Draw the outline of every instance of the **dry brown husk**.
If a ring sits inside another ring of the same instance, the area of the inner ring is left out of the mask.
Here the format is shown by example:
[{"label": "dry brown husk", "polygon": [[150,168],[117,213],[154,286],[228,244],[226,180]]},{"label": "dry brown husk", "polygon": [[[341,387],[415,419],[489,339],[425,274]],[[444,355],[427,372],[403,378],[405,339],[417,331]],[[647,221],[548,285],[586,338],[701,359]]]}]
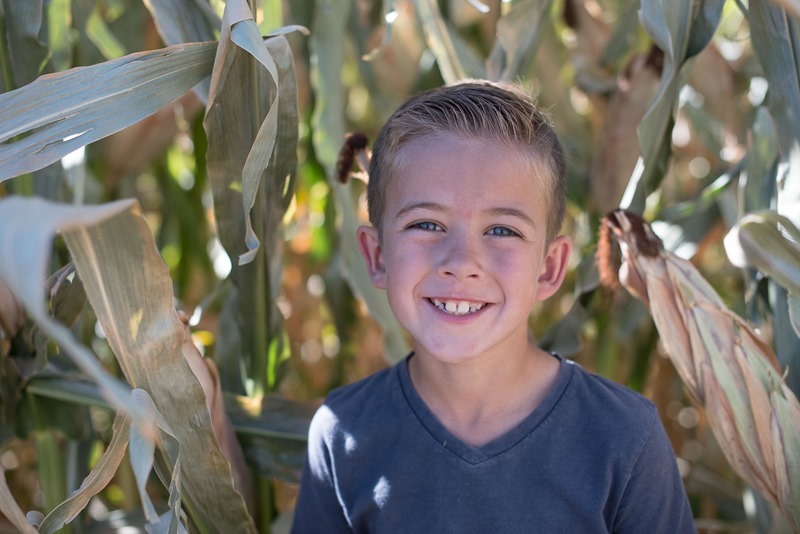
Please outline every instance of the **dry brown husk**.
[{"label": "dry brown husk", "polygon": [[664,249],[661,242],[642,218],[630,212],[615,210],[602,219],[607,238],[610,234],[621,244],[622,264],[619,270],[619,281],[635,296],[648,304],[663,345],[688,390],[698,403],[705,408],[710,426],[733,469],[760,494],[779,508],[795,531],[800,531],[800,403],[784,381],[779,364],[772,348],[760,338],[747,322],[727,308],[722,299],[691,263]]}]

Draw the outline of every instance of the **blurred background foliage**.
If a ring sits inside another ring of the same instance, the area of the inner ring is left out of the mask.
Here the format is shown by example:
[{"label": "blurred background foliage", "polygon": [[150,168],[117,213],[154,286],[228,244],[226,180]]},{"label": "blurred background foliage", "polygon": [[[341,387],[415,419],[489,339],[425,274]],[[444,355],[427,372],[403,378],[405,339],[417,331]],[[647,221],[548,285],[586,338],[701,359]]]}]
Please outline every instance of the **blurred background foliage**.
[{"label": "blurred background foliage", "polygon": [[[262,245],[252,266],[237,264],[244,238],[225,226],[235,211],[220,204],[230,186],[214,184],[206,156],[216,148],[206,105],[208,86],[196,88],[144,120],[92,144],[43,169],[0,182],[0,195],[36,196],[67,203],[94,205],[125,198],[137,198],[172,279],[177,306],[189,315],[193,341],[218,366],[227,409],[256,482],[257,524],[260,531],[285,531],[291,518],[308,417],[330,389],[356,380],[401,358],[409,345],[378,292],[372,291],[355,250],[354,229],[366,219],[362,181],[337,182],[333,170],[346,132],[362,131],[371,139],[395,108],[413,93],[470,76],[514,80],[530,90],[552,118],[568,154],[569,200],[565,231],[575,242],[570,272],[562,290],[533,313],[532,328],[542,345],[649,396],[657,405],[673,445],[701,532],[778,532],[786,528],[779,516],[732,473],[707,425],[703,411],[692,403],[664,352],[646,308],[633,297],[600,289],[594,264],[600,216],[622,204],[644,214],[669,249],[692,261],[734,311],[747,318],[775,348],[794,392],[800,391],[799,339],[790,324],[786,290],[758,271],[733,267],[721,239],[744,213],[774,208],[798,224],[798,89],[797,20],[793,2],[584,0],[383,0],[265,0],[248,2],[262,35],[293,24],[310,30],[287,35],[296,74],[297,119],[279,124],[287,143],[271,165],[284,165],[291,182],[263,180],[252,216]],[[44,2],[3,0],[0,12],[0,81],[4,94],[23,87],[41,75],[99,63],[180,42],[218,40],[223,1],[55,0]],[[30,323],[14,338],[1,340],[2,357],[48,353],[52,365],[20,381],[4,370],[0,462],[21,509],[49,511],[77,487],[108,441],[113,415],[93,384],[60,381],[72,368]],[[83,533],[143,524],[133,475],[124,462],[111,483],[69,528]],[[80,289],[61,298],[76,307],[74,333],[114,375],[121,373],[102,330]],[[51,274],[70,260],[63,242],[55,240]],[[37,5],[41,12],[38,27],[21,23]],[[164,489],[153,486],[154,499],[166,500]],[[294,121],[297,135],[296,173],[293,158]]]}]

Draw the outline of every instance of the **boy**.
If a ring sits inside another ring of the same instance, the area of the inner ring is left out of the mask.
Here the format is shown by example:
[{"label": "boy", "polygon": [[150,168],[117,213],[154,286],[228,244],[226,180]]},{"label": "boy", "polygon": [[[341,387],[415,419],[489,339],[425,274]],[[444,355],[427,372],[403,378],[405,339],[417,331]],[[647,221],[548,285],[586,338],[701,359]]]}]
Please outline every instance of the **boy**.
[{"label": "boy", "polygon": [[637,394],[540,349],[529,337],[528,318],[535,303],[553,295],[563,281],[572,245],[567,237],[558,235],[565,213],[565,167],[563,151],[550,124],[528,95],[512,85],[471,81],[415,96],[394,113],[375,140],[368,187],[370,226],[358,228],[358,241],[374,286],[386,289],[391,308],[413,339],[413,352],[401,363],[331,393],[310,424],[308,455],[296,509],[293,533],[378,532],[398,533],[567,532],[694,532],[691,513],[672,451],[653,404]]}]

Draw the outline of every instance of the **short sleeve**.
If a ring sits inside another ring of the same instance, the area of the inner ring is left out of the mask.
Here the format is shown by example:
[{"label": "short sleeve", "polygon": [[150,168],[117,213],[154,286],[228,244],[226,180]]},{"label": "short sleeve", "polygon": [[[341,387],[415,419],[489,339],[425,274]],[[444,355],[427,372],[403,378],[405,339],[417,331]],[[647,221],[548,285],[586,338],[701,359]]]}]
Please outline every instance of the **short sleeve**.
[{"label": "short sleeve", "polygon": [[691,509],[678,468],[675,456],[670,443],[658,416],[654,414],[654,420],[649,436],[633,466],[630,476],[623,493],[614,522],[612,531],[616,533],[679,534],[696,532]]},{"label": "short sleeve", "polygon": [[333,468],[333,460],[328,443],[338,427],[338,422],[330,409],[323,405],[317,412],[312,420],[309,432],[308,445],[304,468],[302,472],[300,490],[297,502],[291,531],[293,534],[338,533],[353,532],[347,521],[337,493]]}]

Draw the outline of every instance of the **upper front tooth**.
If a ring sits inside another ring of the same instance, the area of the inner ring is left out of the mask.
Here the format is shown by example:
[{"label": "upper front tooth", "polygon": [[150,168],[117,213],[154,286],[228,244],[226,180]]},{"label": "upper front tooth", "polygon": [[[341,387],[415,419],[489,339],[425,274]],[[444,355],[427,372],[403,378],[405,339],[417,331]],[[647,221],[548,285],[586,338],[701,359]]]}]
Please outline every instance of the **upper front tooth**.
[{"label": "upper front tooth", "polygon": [[453,301],[449,301],[445,303],[445,307],[446,311],[453,313],[457,312],[458,308],[458,304]]},{"label": "upper front tooth", "polygon": [[469,303],[468,303],[464,301],[460,301],[457,305],[457,313],[462,314],[466,314],[469,310]]}]

